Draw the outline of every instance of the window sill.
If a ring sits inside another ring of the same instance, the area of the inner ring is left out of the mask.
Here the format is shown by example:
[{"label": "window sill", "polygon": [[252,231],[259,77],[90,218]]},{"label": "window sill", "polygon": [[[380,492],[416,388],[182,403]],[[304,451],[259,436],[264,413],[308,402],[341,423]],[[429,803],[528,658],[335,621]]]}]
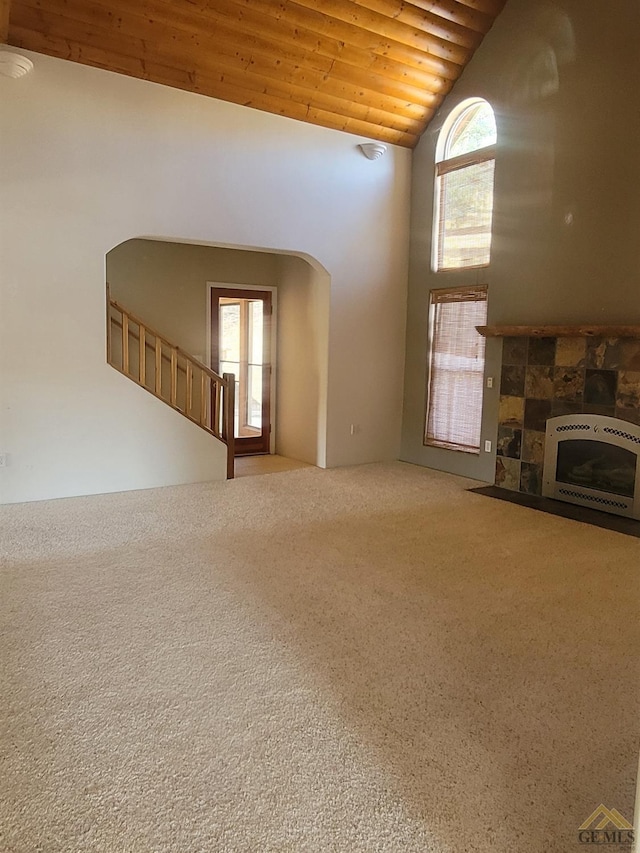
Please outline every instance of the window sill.
[{"label": "window sill", "polygon": [[449,442],[433,440],[425,440],[422,444],[426,447],[432,447],[446,450],[455,451],[478,456],[480,455],[480,448],[472,448],[453,444]]}]

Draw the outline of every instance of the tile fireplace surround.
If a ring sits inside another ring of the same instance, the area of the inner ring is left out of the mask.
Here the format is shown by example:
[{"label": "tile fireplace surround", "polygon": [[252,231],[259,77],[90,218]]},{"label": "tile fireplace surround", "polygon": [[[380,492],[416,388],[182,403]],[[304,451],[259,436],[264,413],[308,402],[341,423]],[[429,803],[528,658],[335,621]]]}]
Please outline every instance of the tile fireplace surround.
[{"label": "tile fireplace surround", "polygon": [[577,413],[606,415],[640,425],[640,339],[625,337],[558,337],[536,336],[504,337],[503,342],[495,485],[532,495],[541,495],[546,423],[548,418]]}]

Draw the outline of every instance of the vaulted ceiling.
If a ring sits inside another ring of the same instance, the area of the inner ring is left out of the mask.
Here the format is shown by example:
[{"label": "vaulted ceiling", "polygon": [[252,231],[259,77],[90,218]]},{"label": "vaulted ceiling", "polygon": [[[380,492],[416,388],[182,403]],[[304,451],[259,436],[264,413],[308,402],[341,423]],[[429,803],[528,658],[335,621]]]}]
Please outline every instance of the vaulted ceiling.
[{"label": "vaulted ceiling", "polygon": [[9,11],[7,40],[10,45],[98,67],[324,126],[407,147],[413,147],[505,4],[504,0],[271,0],[0,0],[0,5]]}]

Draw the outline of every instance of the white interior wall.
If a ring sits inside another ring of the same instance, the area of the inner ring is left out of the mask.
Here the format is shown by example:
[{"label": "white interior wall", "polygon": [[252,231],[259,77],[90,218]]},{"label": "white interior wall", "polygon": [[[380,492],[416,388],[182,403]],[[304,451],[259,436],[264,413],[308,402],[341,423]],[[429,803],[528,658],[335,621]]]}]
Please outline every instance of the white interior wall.
[{"label": "white interior wall", "polygon": [[[329,362],[321,393],[326,400],[326,461],[329,466],[394,458],[399,446],[406,292],[410,152],[392,146],[381,160],[369,161],[357,149],[359,138],[60,60],[29,53],[36,68],[23,80],[0,79],[2,159],[0,190],[1,277],[0,344],[0,452],[9,454],[9,466],[0,470],[0,501],[10,502],[183,482],[192,477],[194,465],[184,463],[181,418],[166,407],[157,408],[152,429],[143,411],[154,401],[134,386],[123,394],[121,378],[105,365],[104,301],[105,255],[110,249],[135,236],[287,251],[316,259],[330,274]],[[350,437],[349,424],[360,423],[361,432]],[[196,469],[206,471],[206,450]],[[140,464],[147,456],[157,463]]]}]

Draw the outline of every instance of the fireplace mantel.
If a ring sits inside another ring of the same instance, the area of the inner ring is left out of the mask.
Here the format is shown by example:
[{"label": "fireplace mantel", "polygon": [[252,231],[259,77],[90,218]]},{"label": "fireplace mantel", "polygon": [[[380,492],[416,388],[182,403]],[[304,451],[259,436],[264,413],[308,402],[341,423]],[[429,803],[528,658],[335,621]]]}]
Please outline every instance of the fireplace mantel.
[{"label": "fireplace mantel", "polygon": [[477,330],[483,337],[590,337],[613,338],[640,338],[640,325],[588,325],[511,325],[477,326]]}]

